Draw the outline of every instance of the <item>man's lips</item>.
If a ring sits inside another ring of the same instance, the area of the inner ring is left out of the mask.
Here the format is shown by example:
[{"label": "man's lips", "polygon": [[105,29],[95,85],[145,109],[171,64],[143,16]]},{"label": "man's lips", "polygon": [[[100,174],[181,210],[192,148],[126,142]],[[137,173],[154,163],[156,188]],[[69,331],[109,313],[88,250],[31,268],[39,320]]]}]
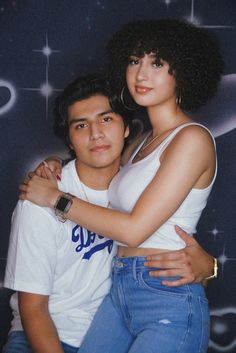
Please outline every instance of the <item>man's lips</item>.
[{"label": "man's lips", "polygon": [[94,146],[90,148],[90,151],[93,152],[100,152],[107,151],[110,147],[110,145],[96,145],[98,146]]},{"label": "man's lips", "polygon": [[136,93],[143,94],[150,92],[152,89],[153,88],[143,86],[135,85],[135,89]]}]

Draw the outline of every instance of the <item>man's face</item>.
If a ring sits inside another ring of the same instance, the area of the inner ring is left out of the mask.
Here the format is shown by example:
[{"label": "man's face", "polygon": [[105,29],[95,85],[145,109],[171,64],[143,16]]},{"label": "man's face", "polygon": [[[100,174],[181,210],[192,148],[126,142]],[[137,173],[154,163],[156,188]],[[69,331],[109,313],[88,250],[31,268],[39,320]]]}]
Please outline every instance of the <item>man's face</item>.
[{"label": "man's face", "polygon": [[129,132],[128,128],[125,128],[122,117],[112,111],[107,97],[101,95],[97,95],[75,103],[69,107],[68,112],[69,137],[72,149],[74,150],[78,161],[79,167],[100,168],[104,168],[119,164],[120,158],[124,143],[124,138],[128,136]]}]

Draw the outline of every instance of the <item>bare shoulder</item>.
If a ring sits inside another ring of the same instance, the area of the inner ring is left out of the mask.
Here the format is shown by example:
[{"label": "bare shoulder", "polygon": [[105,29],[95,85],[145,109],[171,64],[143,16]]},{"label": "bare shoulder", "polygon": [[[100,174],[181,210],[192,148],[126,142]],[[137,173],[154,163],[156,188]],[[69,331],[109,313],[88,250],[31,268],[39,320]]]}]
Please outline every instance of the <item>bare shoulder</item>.
[{"label": "bare shoulder", "polygon": [[170,157],[170,155],[175,156],[188,156],[196,160],[199,158],[207,161],[215,159],[215,150],[214,141],[211,135],[207,129],[202,126],[198,125],[190,125],[180,130],[162,154],[161,158],[162,162],[167,156]]},{"label": "bare shoulder", "polygon": [[173,140],[173,145],[179,144],[187,146],[190,148],[192,147],[194,148],[198,147],[199,148],[210,148],[214,147],[214,141],[212,136],[208,130],[203,126],[199,125],[191,125],[182,129],[178,132],[176,136]]}]

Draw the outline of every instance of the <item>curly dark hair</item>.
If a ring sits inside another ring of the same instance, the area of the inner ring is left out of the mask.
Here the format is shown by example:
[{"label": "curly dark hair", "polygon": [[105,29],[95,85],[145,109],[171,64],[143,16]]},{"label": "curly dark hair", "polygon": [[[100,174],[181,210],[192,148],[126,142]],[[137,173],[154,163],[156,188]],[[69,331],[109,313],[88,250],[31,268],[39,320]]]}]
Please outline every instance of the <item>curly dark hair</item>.
[{"label": "curly dark hair", "polygon": [[142,57],[146,54],[155,53],[157,62],[162,59],[170,65],[169,73],[174,75],[176,82],[176,96],[181,98],[180,107],[185,111],[193,112],[206,103],[216,92],[224,66],[223,60],[220,52],[217,38],[207,30],[186,22],[174,19],[164,19],[162,20],[145,20],[132,22],[125,25],[117,32],[112,37],[107,46],[109,74],[114,85],[119,92],[126,86],[126,82],[125,75],[129,57],[133,55],[138,57]]},{"label": "curly dark hair", "polygon": [[132,118],[132,113],[123,106],[116,98],[115,94],[113,94],[111,86],[109,81],[107,77],[100,74],[95,73],[77,78],[66,87],[61,94],[57,97],[55,101],[54,114],[54,123],[53,128],[56,135],[64,140],[66,144],[69,148],[69,151],[72,157],[76,157],[70,147],[69,135],[68,114],[68,108],[75,103],[82,100],[87,99],[93,96],[97,95],[101,95],[107,97],[110,105],[113,111],[118,114],[122,116],[125,126],[129,125]]}]

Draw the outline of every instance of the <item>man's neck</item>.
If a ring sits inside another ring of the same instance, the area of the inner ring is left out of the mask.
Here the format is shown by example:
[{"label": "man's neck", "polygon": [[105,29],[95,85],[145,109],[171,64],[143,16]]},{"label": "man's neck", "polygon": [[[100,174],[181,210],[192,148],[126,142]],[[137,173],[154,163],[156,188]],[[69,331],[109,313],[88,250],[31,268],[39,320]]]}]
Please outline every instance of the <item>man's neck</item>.
[{"label": "man's neck", "polygon": [[77,173],[81,181],[82,182],[87,186],[93,189],[98,190],[104,190],[108,189],[108,187],[112,179],[116,174],[119,170],[120,162],[115,163],[109,166],[102,168],[94,168],[89,166],[81,165],[78,160],[75,163]]}]

